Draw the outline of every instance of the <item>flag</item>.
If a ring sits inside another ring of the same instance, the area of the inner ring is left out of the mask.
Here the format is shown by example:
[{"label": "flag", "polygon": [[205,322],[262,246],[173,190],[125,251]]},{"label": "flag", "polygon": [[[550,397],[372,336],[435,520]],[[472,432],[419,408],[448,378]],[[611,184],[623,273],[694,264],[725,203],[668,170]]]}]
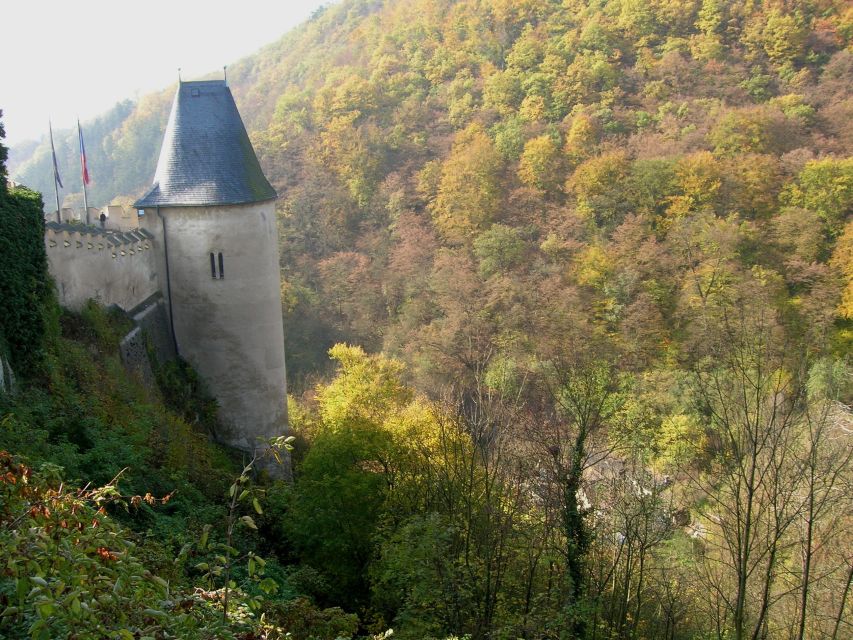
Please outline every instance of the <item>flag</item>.
[{"label": "flag", "polygon": [[82,173],[82,178],[84,186],[89,185],[90,181],[84,144],[81,127],[78,118],[78,133],[80,150]]},{"label": "flag", "polygon": [[54,174],[55,180],[58,184],[60,188],[64,188],[60,176],[58,168],[58,164],[56,156],[53,138],[52,131],[52,124],[49,122],[50,139],[51,145],[53,164]]}]

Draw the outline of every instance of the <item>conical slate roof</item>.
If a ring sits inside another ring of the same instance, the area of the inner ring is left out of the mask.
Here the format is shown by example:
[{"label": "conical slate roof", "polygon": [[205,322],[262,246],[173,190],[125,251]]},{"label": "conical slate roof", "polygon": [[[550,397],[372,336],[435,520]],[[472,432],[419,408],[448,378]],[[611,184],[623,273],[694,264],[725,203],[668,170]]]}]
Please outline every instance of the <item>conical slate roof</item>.
[{"label": "conical slate roof", "polygon": [[164,137],[152,189],[134,205],[139,208],[159,206],[204,206],[258,202],[275,198],[276,193],[263,174],[229,88],[224,81],[180,82],[174,101]]}]

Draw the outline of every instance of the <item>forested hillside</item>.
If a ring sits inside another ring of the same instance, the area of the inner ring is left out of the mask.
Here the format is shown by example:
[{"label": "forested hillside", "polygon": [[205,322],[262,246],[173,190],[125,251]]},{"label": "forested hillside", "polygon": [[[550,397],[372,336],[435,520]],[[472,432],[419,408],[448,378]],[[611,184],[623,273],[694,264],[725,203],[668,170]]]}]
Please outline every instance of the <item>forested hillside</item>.
[{"label": "forested hillside", "polygon": [[[266,174],[278,189],[287,359],[296,444],[294,485],[270,488],[261,532],[270,552],[287,568],[287,587],[313,603],[314,638],[394,629],[396,637],[633,639],[845,639],[853,633],[851,352],[853,324],[853,7],[842,0],[743,1],[673,0],[590,2],[530,0],[351,0],[329,7],[283,39],[229,68],[229,79]],[[172,89],[106,115],[99,142],[115,191],[134,196],[150,179]],[[24,183],[50,178],[43,150],[18,170]],[[320,609],[335,606],[359,616],[323,630]]]},{"label": "forested hillside", "polygon": [[[528,276],[542,283],[559,275],[595,297],[599,316],[612,332],[644,331],[631,347],[642,361],[670,331],[686,265],[669,229],[698,213],[759,242],[742,264],[765,263],[790,283],[812,261],[825,264],[850,208],[851,196],[851,12],[846,3],[609,2],[600,4],[540,2],[347,2],[331,7],[274,45],[230,68],[231,83],[268,175],[281,193],[291,370],[298,377],[319,367],[327,347],[340,338],[411,355],[426,374],[430,358],[415,357],[431,330],[430,341],[447,339],[454,302],[428,284],[430,270],[443,265],[469,278],[472,286],[492,281],[504,297]],[[141,192],[150,180],[172,88],[132,106],[125,103],[86,128],[95,181],[93,202]],[[27,184],[50,193],[49,154],[43,145],[16,176]],[[626,252],[641,246],[643,238],[666,257],[644,273]],[[57,144],[72,177],[77,145],[71,131]],[[508,317],[486,323],[494,330]],[[635,247],[619,247],[619,237]]]},{"label": "forested hillside", "polygon": [[[287,281],[290,369],[296,376],[316,368],[327,344],[344,339],[405,356],[423,389],[453,378],[482,359],[509,363],[532,348],[526,337],[542,334],[536,317],[556,310],[578,313],[624,353],[624,364],[646,370],[683,343],[689,315],[748,272],[776,282],[818,326],[829,330],[836,316],[832,288],[844,257],[829,260],[853,204],[850,19],[846,4],[662,3],[435,2],[343,3],[307,26],[297,44],[286,41],[280,64],[271,48],[252,62],[258,81],[242,92],[264,167],[282,194],[284,271]],[[271,95],[278,100],[266,123]]]}]

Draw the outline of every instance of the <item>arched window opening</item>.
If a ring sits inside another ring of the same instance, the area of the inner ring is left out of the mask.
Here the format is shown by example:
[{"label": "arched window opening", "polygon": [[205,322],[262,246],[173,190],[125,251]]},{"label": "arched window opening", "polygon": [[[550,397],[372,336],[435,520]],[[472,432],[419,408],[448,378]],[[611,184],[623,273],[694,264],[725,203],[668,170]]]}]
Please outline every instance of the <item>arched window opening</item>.
[{"label": "arched window opening", "polygon": [[215,258],[213,253],[211,252],[209,255],[210,258],[210,262],[211,276],[214,280],[215,279],[217,278]]},{"label": "arched window opening", "polygon": [[223,255],[220,251],[218,254],[219,276],[220,279],[224,279],[224,264]]}]

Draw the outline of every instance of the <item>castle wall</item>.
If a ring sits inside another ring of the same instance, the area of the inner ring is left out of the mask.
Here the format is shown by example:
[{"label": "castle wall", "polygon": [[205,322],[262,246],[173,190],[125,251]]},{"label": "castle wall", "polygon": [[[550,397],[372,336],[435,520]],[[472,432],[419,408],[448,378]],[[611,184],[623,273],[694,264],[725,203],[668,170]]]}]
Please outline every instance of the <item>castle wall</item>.
[{"label": "castle wall", "polygon": [[[156,236],[156,256],[164,298],[171,296],[172,320],[179,353],[198,371],[219,403],[222,432],[217,435],[221,441],[250,452],[258,446],[257,438],[282,435],[287,425],[284,344],[281,304],[278,236],[273,201],[241,205],[149,208],[139,221]],[[165,246],[168,251],[169,292],[167,288]],[[220,252],[223,257],[223,277],[218,277]],[[212,276],[210,253],[214,255],[216,277]],[[166,243],[162,242],[164,220]]]},{"label": "castle wall", "polygon": [[45,225],[45,241],[50,273],[54,279],[60,304],[72,310],[80,310],[88,299],[93,299],[106,306],[114,304],[125,310],[134,308],[157,292],[159,288],[151,235],[146,231],[120,232],[105,232],[99,228],[50,222]]},{"label": "castle wall", "polygon": [[154,367],[176,358],[165,303],[161,295],[158,294],[130,313],[135,327],[120,340],[119,349],[122,360],[127,369],[134,371],[147,386],[152,389],[156,387]]}]

